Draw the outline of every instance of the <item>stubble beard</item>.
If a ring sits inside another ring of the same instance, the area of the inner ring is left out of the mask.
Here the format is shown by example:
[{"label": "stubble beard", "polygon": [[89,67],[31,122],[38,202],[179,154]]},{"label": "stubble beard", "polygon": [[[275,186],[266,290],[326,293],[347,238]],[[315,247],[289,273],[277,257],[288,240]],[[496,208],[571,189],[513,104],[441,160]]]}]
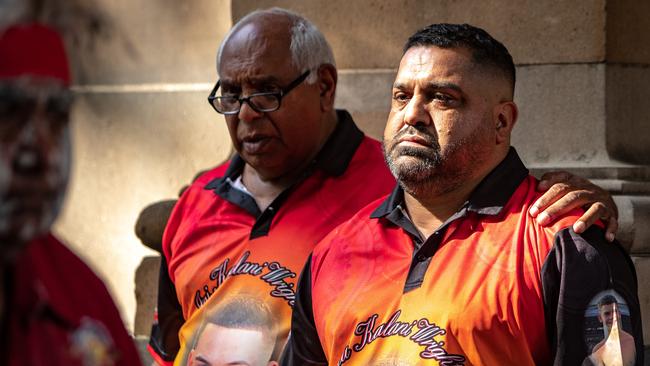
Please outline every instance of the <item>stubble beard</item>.
[{"label": "stubble beard", "polygon": [[475,174],[475,167],[480,166],[486,159],[483,148],[484,129],[477,129],[467,137],[446,145],[444,152],[436,139],[430,136],[430,146],[426,147],[396,146],[392,141],[398,141],[400,133],[388,143],[382,142],[385,160],[391,172],[400,186],[405,192],[414,197],[436,197],[455,190]]},{"label": "stubble beard", "polygon": [[384,154],[385,160],[392,174],[395,178],[402,189],[409,194],[415,197],[432,194],[437,195],[443,194],[452,190],[459,185],[455,183],[459,180],[456,174],[445,174],[446,168],[447,157],[443,155],[439,146],[433,147],[429,150],[424,150],[423,148],[407,147],[394,147],[389,151],[384,143]]}]

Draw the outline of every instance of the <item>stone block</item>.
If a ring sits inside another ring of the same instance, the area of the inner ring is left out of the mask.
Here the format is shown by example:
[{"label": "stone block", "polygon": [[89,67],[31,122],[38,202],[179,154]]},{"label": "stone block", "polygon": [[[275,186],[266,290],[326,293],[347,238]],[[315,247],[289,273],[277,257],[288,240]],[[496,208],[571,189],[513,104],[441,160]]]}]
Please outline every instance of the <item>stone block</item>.
[{"label": "stone block", "polygon": [[[636,65],[608,65],[606,74],[607,112],[607,126],[606,130],[607,148],[610,156],[627,163],[640,164],[650,164],[650,103],[648,103],[648,95],[650,95],[650,68]],[[650,53],[650,47],[638,47],[642,49],[647,49]]]},{"label": "stone block", "polygon": [[645,1],[625,0],[609,0],[606,7],[607,15],[607,62],[634,64],[650,64],[650,45],[650,24],[647,20],[650,15],[650,2]]},{"label": "stone block", "polygon": [[326,36],[333,48],[340,69],[395,68],[399,62],[402,47],[409,35],[428,24],[441,22],[468,23],[484,28],[507,46],[518,64],[593,62],[605,61],[605,0],[590,0],[577,2],[544,0],[519,2],[516,6],[505,0],[497,0],[484,2],[468,0],[451,1],[441,0],[414,0],[406,2],[383,0],[365,1],[329,0],[302,1],[298,0],[276,0],[261,2],[257,0],[238,0],[232,2],[232,15],[233,23],[249,12],[257,9],[278,6],[290,9],[302,14],[314,22]]},{"label": "stone block", "polygon": [[189,2],[159,1],[97,0],[95,7],[103,13],[109,24],[104,33],[90,46],[71,48],[71,55],[75,63],[75,80],[77,84],[121,84],[191,82],[216,82],[216,51],[223,36],[230,27],[230,0],[198,0]]},{"label": "stone block", "polygon": [[179,188],[188,183],[198,171],[218,164],[229,156],[231,147],[224,120],[213,111],[205,100],[206,91],[191,93],[99,93],[78,95],[72,116],[73,160],[71,179],[65,206],[55,228],[57,233],[105,279],[108,286],[119,305],[130,329],[133,325],[135,306],[133,278],[143,256],[154,254],[151,250],[142,245],[135,235],[133,227],[142,208],[151,203],[164,198],[176,198]]},{"label": "stone block", "polygon": [[177,200],[166,200],[153,203],[144,208],[140,213],[135,225],[135,232],[137,237],[141,240],[142,244],[162,254],[162,240],[165,227]]},{"label": "stone block", "polygon": [[[73,113],[74,151],[79,164],[89,164],[88,168],[103,168],[94,171],[95,175],[99,174],[118,173],[126,174],[129,170],[138,175],[139,181],[150,186],[173,183],[173,188],[167,197],[175,198],[180,187],[190,182],[198,171],[219,164],[230,154],[231,144],[224,118],[213,110],[206,101],[208,90],[192,92],[80,93]],[[114,180],[119,175],[113,175]]]},{"label": "stone block", "polygon": [[650,257],[632,257],[632,259],[636,269],[639,287],[638,289],[641,312],[643,324],[643,332],[644,342],[646,345],[650,345]]},{"label": "stone block", "polygon": [[395,72],[391,70],[343,70],[339,75],[336,98],[336,104],[337,108],[343,108],[349,111],[353,116],[357,124],[366,134],[377,139],[381,140],[383,133],[387,117],[390,109],[391,97],[391,86],[395,77]]},{"label": "stone block", "polygon": [[388,112],[369,111],[365,112],[359,112],[352,112],[353,119],[360,129],[367,135],[382,142],[386,119]]},{"label": "stone block", "polygon": [[517,67],[518,77],[515,96],[520,112],[518,122],[513,131],[512,143],[528,165],[540,167],[549,166],[555,167],[572,166],[603,166],[611,163],[606,151],[605,68],[605,64],[579,64],[577,65],[534,65]]},{"label": "stone block", "polygon": [[136,309],[134,324],[134,335],[149,336],[150,334],[155,309],[157,305],[158,281],[161,260],[160,256],[149,256],[143,258],[135,273],[135,287]]},{"label": "stone block", "polygon": [[650,196],[616,196],[615,194],[614,199],[618,207],[619,215],[619,230],[617,234],[617,238],[632,255],[650,256],[650,226],[642,224],[650,222]]}]

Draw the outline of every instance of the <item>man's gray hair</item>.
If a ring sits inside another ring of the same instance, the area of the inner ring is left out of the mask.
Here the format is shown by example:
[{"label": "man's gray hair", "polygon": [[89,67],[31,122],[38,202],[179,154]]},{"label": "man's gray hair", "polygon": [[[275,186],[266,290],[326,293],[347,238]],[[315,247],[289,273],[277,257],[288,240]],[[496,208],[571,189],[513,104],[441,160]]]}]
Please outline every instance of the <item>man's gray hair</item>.
[{"label": "man's gray hair", "polygon": [[[296,13],[288,10],[277,7],[264,10],[257,10],[248,14],[238,21],[225,36],[219,48],[217,56],[217,70],[220,70],[221,60],[221,56],[224,46],[233,34],[243,26],[251,22],[251,20],[259,16],[283,16],[289,19],[292,24],[290,50],[292,57],[292,64],[302,72],[309,70],[315,71],[320,65],[327,64],[335,65],[333,53],[330,46],[324,36],[313,23]],[[306,80],[307,83],[312,84],[317,80],[317,73],[312,72]]]}]

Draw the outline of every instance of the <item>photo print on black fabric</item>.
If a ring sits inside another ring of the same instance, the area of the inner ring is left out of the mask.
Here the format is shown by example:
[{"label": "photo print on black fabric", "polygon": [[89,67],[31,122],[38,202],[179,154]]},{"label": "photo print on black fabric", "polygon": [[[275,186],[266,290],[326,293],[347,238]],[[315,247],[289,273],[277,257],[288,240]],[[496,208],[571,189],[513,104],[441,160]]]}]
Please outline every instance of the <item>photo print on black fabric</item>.
[{"label": "photo print on black fabric", "polygon": [[628,306],[624,299],[615,291],[610,289],[599,293],[591,300],[585,312],[584,331],[584,337],[589,356],[583,361],[583,366],[594,365],[623,366],[634,365],[636,354],[634,337],[632,335],[632,325]]}]

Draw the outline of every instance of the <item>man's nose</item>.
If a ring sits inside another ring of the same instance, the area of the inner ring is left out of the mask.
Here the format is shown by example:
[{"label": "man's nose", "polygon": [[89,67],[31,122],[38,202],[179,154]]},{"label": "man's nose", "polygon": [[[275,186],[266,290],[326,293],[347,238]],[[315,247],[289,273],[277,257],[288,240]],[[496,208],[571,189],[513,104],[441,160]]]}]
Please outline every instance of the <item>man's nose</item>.
[{"label": "man's nose", "polygon": [[431,116],[429,112],[429,108],[428,104],[426,100],[423,96],[414,95],[409,101],[405,108],[404,115],[404,123],[414,126],[419,125],[429,125],[432,121]]},{"label": "man's nose", "polygon": [[13,158],[12,165],[13,171],[17,174],[28,176],[40,175],[44,170],[45,163],[45,159],[40,150],[30,147],[24,146],[20,146],[16,151]]},{"label": "man's nose", "polygon": [[25,175],[35,175],[42,174],[46,167],[47,157],[48,152],[52,143],[52,132],[50,128],[48,120],[36,111],[26,123],[22,130],[17,136],[16,147],[12,159],[12,167],[15,173]]},{"label": "man's nose", "polygon": [[239,120],[242,121],[249,123],[259,118],[264,114],[255,110],[251,107],[248,101],[242,101],[242,102],[238,116]]}]

